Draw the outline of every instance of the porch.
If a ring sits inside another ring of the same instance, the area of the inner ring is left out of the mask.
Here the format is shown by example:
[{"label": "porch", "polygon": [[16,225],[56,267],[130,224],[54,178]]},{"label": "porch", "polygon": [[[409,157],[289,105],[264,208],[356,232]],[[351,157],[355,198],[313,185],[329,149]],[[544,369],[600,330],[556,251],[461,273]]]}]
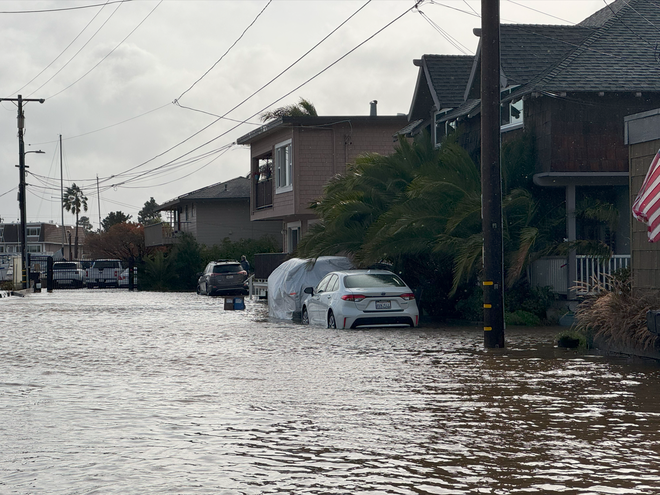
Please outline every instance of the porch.
[{"label": "porch", "polygon": [[178,232],[167,222],[164,222],[151,225],[146,225],[144,229],[145,241],[145,247],[151,247],[162,246],[174,244],[177,242],[177,236]]},{"label": "porch", "polygon": [[569,289],[573,289],[576,295],[584,295],[593,294],[598,285],[605,286],[608,290],[610,286],[609,281],[612,275],[619,270],[630,266],[631,255],[615,255],[605,262],[601,262],[598,258],[584,255],[576,255],[576,279],[569,285],[568,257],[558,256],[544,257],[534,262],[530,268],[530,282],[532,286],[537,287],[550,286],[556,294],[569,296]]}]

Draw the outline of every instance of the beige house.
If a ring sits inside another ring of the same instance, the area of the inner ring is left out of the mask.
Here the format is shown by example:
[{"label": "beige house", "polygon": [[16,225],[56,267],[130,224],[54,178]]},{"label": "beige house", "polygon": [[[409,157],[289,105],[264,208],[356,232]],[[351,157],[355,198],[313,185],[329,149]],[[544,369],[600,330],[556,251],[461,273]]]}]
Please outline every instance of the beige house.
[{"label": "beige house", "polygon": [[[654,157],[660,148],[660,109],[657,109],[632,115],[625,118],[625,137],[626,143],[629,147],[630,179],[630,205],[632,205],[642,185]],[[650,243],[647,234],[647,227],[644,223],[631,219],[631,265],[634,290],[660,290],[660,243]],[[627,215],[632,216],[630,207]]]},{"label": "beige house", "polygon": [[242,239],[257,239],[270,235],[277,243],[281,238],[282,223],[278,221],[270,221],[250,222],[250,179],[246,177],[239,177],[228,181],[215,184],[193,191],[166,202],[159,207],[159,211],[164,212],[167,221],[158,224],[145,226],[145,242],[147,247],[161,246],[175,243],[179,233],[190,233],[201,244],[209,246],[221,244],[224,239],[235,241]]},{"label": "beige house", "polygon": [[[26,228],[27,252],[33,255],[52,256],[62,249],[64,257],[69,258],[68,249],[70,243],[73,247],[75,240],[75,227],[69,226],[62,226],[52,223],[27,223]],[[12,255],[21,253],[21,240],[20,231],[21,225],[17,223],[5,223],[0,225],[0,255]],[[82,248],[85,238],[85,233],[83,227],[78,227],[79,247],[79,257],[82,258]]]},{"label": "beige house", "polygon": [[370,116],[324,116],[280,117],[239,138],[236,143],[250,146],[251,154],[250,175],[253,179],[250,185],[250,217],[254,224],[266,220],[276,220],[282,223],[284,252],[291,253],[295,251],[300,237],[306,233],[310,224],[316,221],[316,217],[309,207],[310,203],[322,196],[323,188],[331,177],[345,172],[347,164],[353,162],[359,155],[367,153],[391,154],[394,150],[395,134],[408,123],[406,115],[388,116],[376,116],[376,101],[373,101]]}]

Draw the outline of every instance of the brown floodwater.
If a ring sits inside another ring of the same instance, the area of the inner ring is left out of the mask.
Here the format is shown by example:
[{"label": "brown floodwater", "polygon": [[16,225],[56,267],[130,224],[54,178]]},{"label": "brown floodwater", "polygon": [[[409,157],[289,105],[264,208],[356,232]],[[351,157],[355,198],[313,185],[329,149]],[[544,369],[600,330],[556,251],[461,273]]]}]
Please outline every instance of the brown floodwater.
[{"label": "brown floodwater", "polygon": [[507,349],[485,350],[479,328],[426,327],[411,329],[330,330],[268,319],[265,304],[249,300],[245,311],[223,311],[223,300],[190,294],[169,294],[100,290],[74,290],[0,300],[0,494],[149,494],[153,493],[266,494],[270,493],[343,494],[660,494],[660,367],[654,362],[599,356],[554,347],[557,328],[513,328],[506,331]]}]

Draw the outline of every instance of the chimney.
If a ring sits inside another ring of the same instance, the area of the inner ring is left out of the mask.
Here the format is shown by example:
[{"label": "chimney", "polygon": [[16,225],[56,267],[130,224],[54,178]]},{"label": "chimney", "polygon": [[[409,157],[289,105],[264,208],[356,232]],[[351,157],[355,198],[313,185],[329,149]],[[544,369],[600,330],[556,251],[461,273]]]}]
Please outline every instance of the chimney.
[{"label": "chimney", "polygon": [[377,100],[374,100],[370,102],[370,116],[374,117],[377,116]]}]

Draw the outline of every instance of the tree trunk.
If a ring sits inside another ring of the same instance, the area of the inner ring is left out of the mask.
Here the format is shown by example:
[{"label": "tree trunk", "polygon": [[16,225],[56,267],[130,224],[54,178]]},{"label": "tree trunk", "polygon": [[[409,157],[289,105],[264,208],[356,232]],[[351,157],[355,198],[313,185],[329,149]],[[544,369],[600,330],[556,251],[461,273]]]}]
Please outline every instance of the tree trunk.
[{"label": "tree trunk", "polygon": [[76,260],[78,260],[78,241],[79,243],[78,236],[78,228],[79,216],[79,212],[80,211],[76,210],[76,214],[75,235],[75,242],[74,255]]}]

